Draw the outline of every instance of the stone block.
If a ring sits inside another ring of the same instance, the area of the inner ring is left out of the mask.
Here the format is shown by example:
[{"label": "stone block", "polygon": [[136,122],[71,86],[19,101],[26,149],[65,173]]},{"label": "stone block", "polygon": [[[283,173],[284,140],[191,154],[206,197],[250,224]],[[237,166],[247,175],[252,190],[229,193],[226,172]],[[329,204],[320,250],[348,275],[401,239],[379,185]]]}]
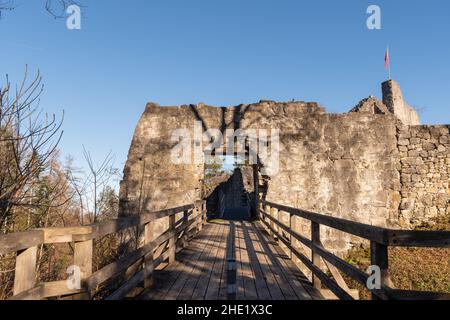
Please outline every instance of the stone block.
[{"label": "stone block", "polygon": [[436,145],[432,143],[428,142],[426,142],[422,144],[422,146],[423,150],[428,151],[432,151],[436,149]]},{"label": "stone block", "polygon": [[410,150],[408,153],[408,157],[418,157],[420,156],[420,152],[416,150]]}]

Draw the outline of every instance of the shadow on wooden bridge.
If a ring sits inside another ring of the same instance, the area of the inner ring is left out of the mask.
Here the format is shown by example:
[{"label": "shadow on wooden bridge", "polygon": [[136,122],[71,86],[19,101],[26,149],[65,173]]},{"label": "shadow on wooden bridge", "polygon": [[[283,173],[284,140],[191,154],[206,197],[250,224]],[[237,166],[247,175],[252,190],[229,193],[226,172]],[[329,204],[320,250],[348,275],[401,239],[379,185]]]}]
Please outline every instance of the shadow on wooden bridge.
[{"label": "shadow on wooden bridge", "polygon": [[[349,300],[357,298],[357,294],[347,286],[341,272],[366,286],[372,275],[353,266],[324,247],[321,241],[321,226],[335,229],[369,241],[371,264],[379,269],[380,286],[369,289],[373,299],[432,300],[443,299],[450,300],[450,295],[445,293],[395,289],[389,275],[389,247],[450,248],[450,231],[424,231],[388,229],[272,203],[261,199],[258,207],[258,222],[217,220],[206,223],[206,201],[170,209],[95,223],[89,226],[39,229],[23,232],[0,235],[0,255],[11,255],[15,260],[13,295],[7,299],[18,300],[62,299],[95,299],[99,288],[105,287],[112,291],[103,297],[108,300],[116,300],[134,298],[140,299],[233,300],[259,299],[264,300],[299,300],[322,299],[322,294],[330,298]],[[56,244],[71,244],[73,248],[73,268],[78,270],[79,286],[73,287],[75,271],[71,279],[42,282],[37,282],[37,249]],[[128,242],[131,230],[137,234],[138,246],[105,266],[93,271],[93,253],[96,249],[96,242],[109,235]],[[310,222],[310,235],[304,235],[293,227],[294,218],[300,218]],[[313,285],[297,267],[292,257],[299,261],[313,273]],[[158,235],[156,225],[162,221],[167,223],[167,230]],[[311,256],[307,255],[299,244],[311,251]]]},{"label": "shadow on wooden bridge", "polygon": [[175,262],[154,272],[154,285],[137,298],[145,300],[218,300],[226,299],[249,300],[301,300],[322,299],[321,295],[276,243],[259,224],[245,221],[223,221],[219,220],[205,224],[203,231],[196,237],[190,241],[189,245],[177,255]]}]

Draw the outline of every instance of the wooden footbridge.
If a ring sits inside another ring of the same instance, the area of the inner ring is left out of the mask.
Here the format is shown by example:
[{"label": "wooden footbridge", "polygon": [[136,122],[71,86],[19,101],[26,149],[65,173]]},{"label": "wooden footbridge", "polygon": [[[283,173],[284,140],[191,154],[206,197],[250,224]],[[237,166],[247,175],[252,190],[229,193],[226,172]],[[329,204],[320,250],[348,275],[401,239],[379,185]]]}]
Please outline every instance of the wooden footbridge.
[{"label": "wooden footbridge", "polygon": [[[47,228],[0,236],[0,255],[16,253],[15,274],[13,300],[38,299],[92,299],[95,292],[107,284],[115,284],[103,298],[110,300],[128,299],[241,300],[304,300],[334,298],[349,300],[357,298],[354,290],[349,289],[342,275],[347,275],[365,286],[370,275],[345,261],[323,247],[321,240],[321,226],[332,228],[370,241],[372,264],[378,266],[381,272],[381,286],[370,290],[374,299],[450,299],[449,295],[439,293],[398,290],[393,287],[389,277],[388,248],[392,246],[415,247],[450,247],[450,232],[413,231],[385,229],[280,205],[261,200],[257,205],[259,216],[255,221],[206,221],[206,208],[204,202],[162,211],[97,223],[91,226],[70,228]],[[73,246],[73,265],[79,270],[80,286],[73,286],[73,281],[61,280],[52,282],[36,283],[36,262],[38,249],[43,245],[69,243]],[[139,244],[115,261],[97,270],[93,270],[93,257],[96,241],[110,234],[117,234],[123,239],[128,239],[139,233]],[[292,217],[299,217],[310,223],[310,234],[302,234],[291,227]],[[155,223],[161,219],[167,220],[168,228],[161,234],[156,234]],[[309,269],[312,275],[310,280],[301,270]],[[288,219],[280,219],[280,213],[287,215]]]}]

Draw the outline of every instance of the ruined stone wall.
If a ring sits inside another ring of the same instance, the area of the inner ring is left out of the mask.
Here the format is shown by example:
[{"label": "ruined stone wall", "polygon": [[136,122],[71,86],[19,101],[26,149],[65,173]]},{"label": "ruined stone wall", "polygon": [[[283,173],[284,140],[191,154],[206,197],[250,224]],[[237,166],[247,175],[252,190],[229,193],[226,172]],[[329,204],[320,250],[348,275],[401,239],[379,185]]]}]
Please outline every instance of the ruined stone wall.
[{"label": "ruined stone wall", "polygon": [[[272,202],[380,227],[411,228],[429,222],[438,215],[450,214],[450,126],[420,126],[420,120],[415,110],[408,105],[397,82],[390,80],[382,84],[383,103],[372,96],[363,100],[347,114],[329,114],[315,103],[262,101],[253,104],[219,108],[202,104],[176,107],[162,107],[152,103],[148,104],[136,128],[120,188],[120,216],[132,215],[190,204],[202,198],[204,164],[173,164],[170,153],[179,141],[171,141],[172,132],[178,129],[187,129],[189,137],[194,138],[194,125],[200,123],[200,133],[209,129],[218,129],[223,133],[228,129],[253,129],[280,130],[279,171],[260,180],[260,195]],[[362,239],[322,226],[321,233],[325,247],[343,256],[351,247],[366,242]],[[297,217],[293,221],[293,228],[307,238],[310,234],[310,222]],[[226,195],[223,188],[212,194],[216,197],[210,201],[210,207],[221,207],[217,203],[231,197],[228,202],[235,201],[231,194]],[[192,150],[205,147],[209,144],[211,138],[198,138],[192,142]],[[156,232],[160,233],[167,229],[167,221],[158,222]],[[252,178],[246,171],[244,183],[248,192]],[[260,171],[264,171],[270,165],[260,158],[262,164]],[[278,218],[287,222],[288,214],[281,213]],[[305,247],[305,255],[310,253]]]},{"label": "ruined stone wall", "polygon": [[[248,111],[248,117],[255,111],[256,123],[281,129],[280,162],[279,173],[270,178],[267,194],[267,200],[286,205],[372,225],[384,227],[397,225],[400,196],[399,156],[397,146],[397,118],[393,115],[380,115],[365,113],[354,113],[334,115],[325,113],[321,108],[310,106],[296,107],[289,105],[270,104],[266,107],[256,106]],[[323,244],[337,253],[344,253],[353,245],[362,240],[332,229],[322,228]],[[310,233],[309,222],[296,218],[293,226],[307,237]]]},{"label": "ruined stone wall", "polygon": [[[204,168],[203,164],[174,164],[171,159],[171,151],[179,143],[170,139],[176,129],[186,129],[193,139],[195,123],[201,122],[200,133],[209,129],[219,129],[222,133],[229,129],[266,129],[270,132],[278,128],[280,134],[279,171],[261,180],[264,184],[260,188],[261,196],[272,202],[376,226],[411,228],[429,222],[438,215],[450,214],[450,126],[420,126],[420,120],[415,110],[407,104],[400,87],[394,80],[382,83],[383,103],[372,96],[363,100],[347,114],[328,114],[317,103],[263,101],[253,104],[219,108],[202,104],[177,107],[163,107],[149,103],[136,128],[120,188],[120,215],[132,215],[190,204],[202,198]],[[332,229],[323,227],[321,231],[324,246],[336,253],[343,255],[353,246],[366,241]],[[308,238],[310,234],[310,222],[296,217],[293,221],[293,228]],[[226,196],[221,188],[211,206],[216,208],[219,197],[224,203]],[[157,234],[167,229],[167,222],[157,223]],[[202,149],[201,137],[192,142],[192,148]],[[247,184],[253,178],[246,173],[244,183],[248,191]],[[281,213],[278,218],[288,223],[286,214]],[[262,159],[261,172],[269,166]],[[202,146],[207,146],[211,139],[207,136]]]},{"label": "ruined stone wall", "polygon": [[[162,108],[155,104],[149,103],[137,124],[124,170],[124,177],[120,184],[120,201],[119,216],[135,215],[191,204],[201,199],[201,188],[204,171],[203,165],[189,164],[174,164],[171,160],[171,150],[177,144],[171,141],[172,132],[178,128],[192,127],[196,120],[195,113],[185,112],[183,108],[177,107],[166,107]],[[168,219],[160,219],[156,225],[156,235],[166,231],[168,224]]]},{"label": "ruined stone wall", "polygon": [[[336,115],[327,113],[315,103],[294,102],[284,103],[264,101],[255,104],[226,108],[204,106],[161,107],[153,104],[148,105],[136,129],[125,168],[120,194],[121,204],[121,215],[135,214],[188,204],[200,198],[203,170],[203,165],[174,165],[170,159],[170,151],[177,144],[170,141],[172,131],[179,128],[193,128],[196,121],[201,121],[203,129],[280,129],[279,171],[269,179],[266,198],[274,202],[373,225],[384,226],[395,225],[398,220],[398,209],[400,202],[400,179],[398,170],[399,162],[396,135],[397,118],[391,114],[352,113]],[[359,240],[325,228],[323,232],[325,245],[342,252]],[[299,228],[308,228],[308,223],[299,222]],[[163,224],[160,228],[161,233],[167,225]]]},{"label": "ruined stone wall", "polygon": [[[228,127],[233,127],[235,114],[240,107],[226,109],[202,105],[165,106],[149,103],[137,124],[124,169],[124,176],[120,186],[120,216],[130,215],[160,210],[189,204],[201,199],[203,177],[204,179],[204,164],[195,164],[193,156],[188,164],[176,164],[172,161],[171,154],[174,147],[179,145],[180,140],[172,141],[172,135],[175,130],[186,129],[192,140],[191,146],[193,155],[195,146],[200,145],[200,141],[194,139],[194,126],[199,120],[202,124],[201,132],[211,128],[224,130]],[[204,141],[204,145],[208,145],[208,141]]]},{"label": "ruined stone wall", "polygon": [[450,214],[450,125],[445,126],[403,126],[399,128],[398,142],[401,160],[401,181],[402,187],[401,191],[402,199],[400,210],[400,224],[404,227],[410,227],[424,224],[439,216]]}]

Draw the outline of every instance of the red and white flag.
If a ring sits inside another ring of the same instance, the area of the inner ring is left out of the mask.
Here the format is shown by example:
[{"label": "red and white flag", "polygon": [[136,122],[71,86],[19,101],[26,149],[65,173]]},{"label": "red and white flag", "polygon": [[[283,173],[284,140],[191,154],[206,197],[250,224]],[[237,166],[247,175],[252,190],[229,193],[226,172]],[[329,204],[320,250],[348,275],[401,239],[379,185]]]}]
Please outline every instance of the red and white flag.
[{"label": "red and white flag", "polygon": [[385,58],[385,69],[388,70],[389,68],[389,48],[386,49]]},{"label": "red and white flag", "polygon": [[385,69],[388,70],[388,74],[389,74],[388,78],[390,81],[391,77],[390,60],[389,49],[389,47],[387,47],[385,55]]}]

